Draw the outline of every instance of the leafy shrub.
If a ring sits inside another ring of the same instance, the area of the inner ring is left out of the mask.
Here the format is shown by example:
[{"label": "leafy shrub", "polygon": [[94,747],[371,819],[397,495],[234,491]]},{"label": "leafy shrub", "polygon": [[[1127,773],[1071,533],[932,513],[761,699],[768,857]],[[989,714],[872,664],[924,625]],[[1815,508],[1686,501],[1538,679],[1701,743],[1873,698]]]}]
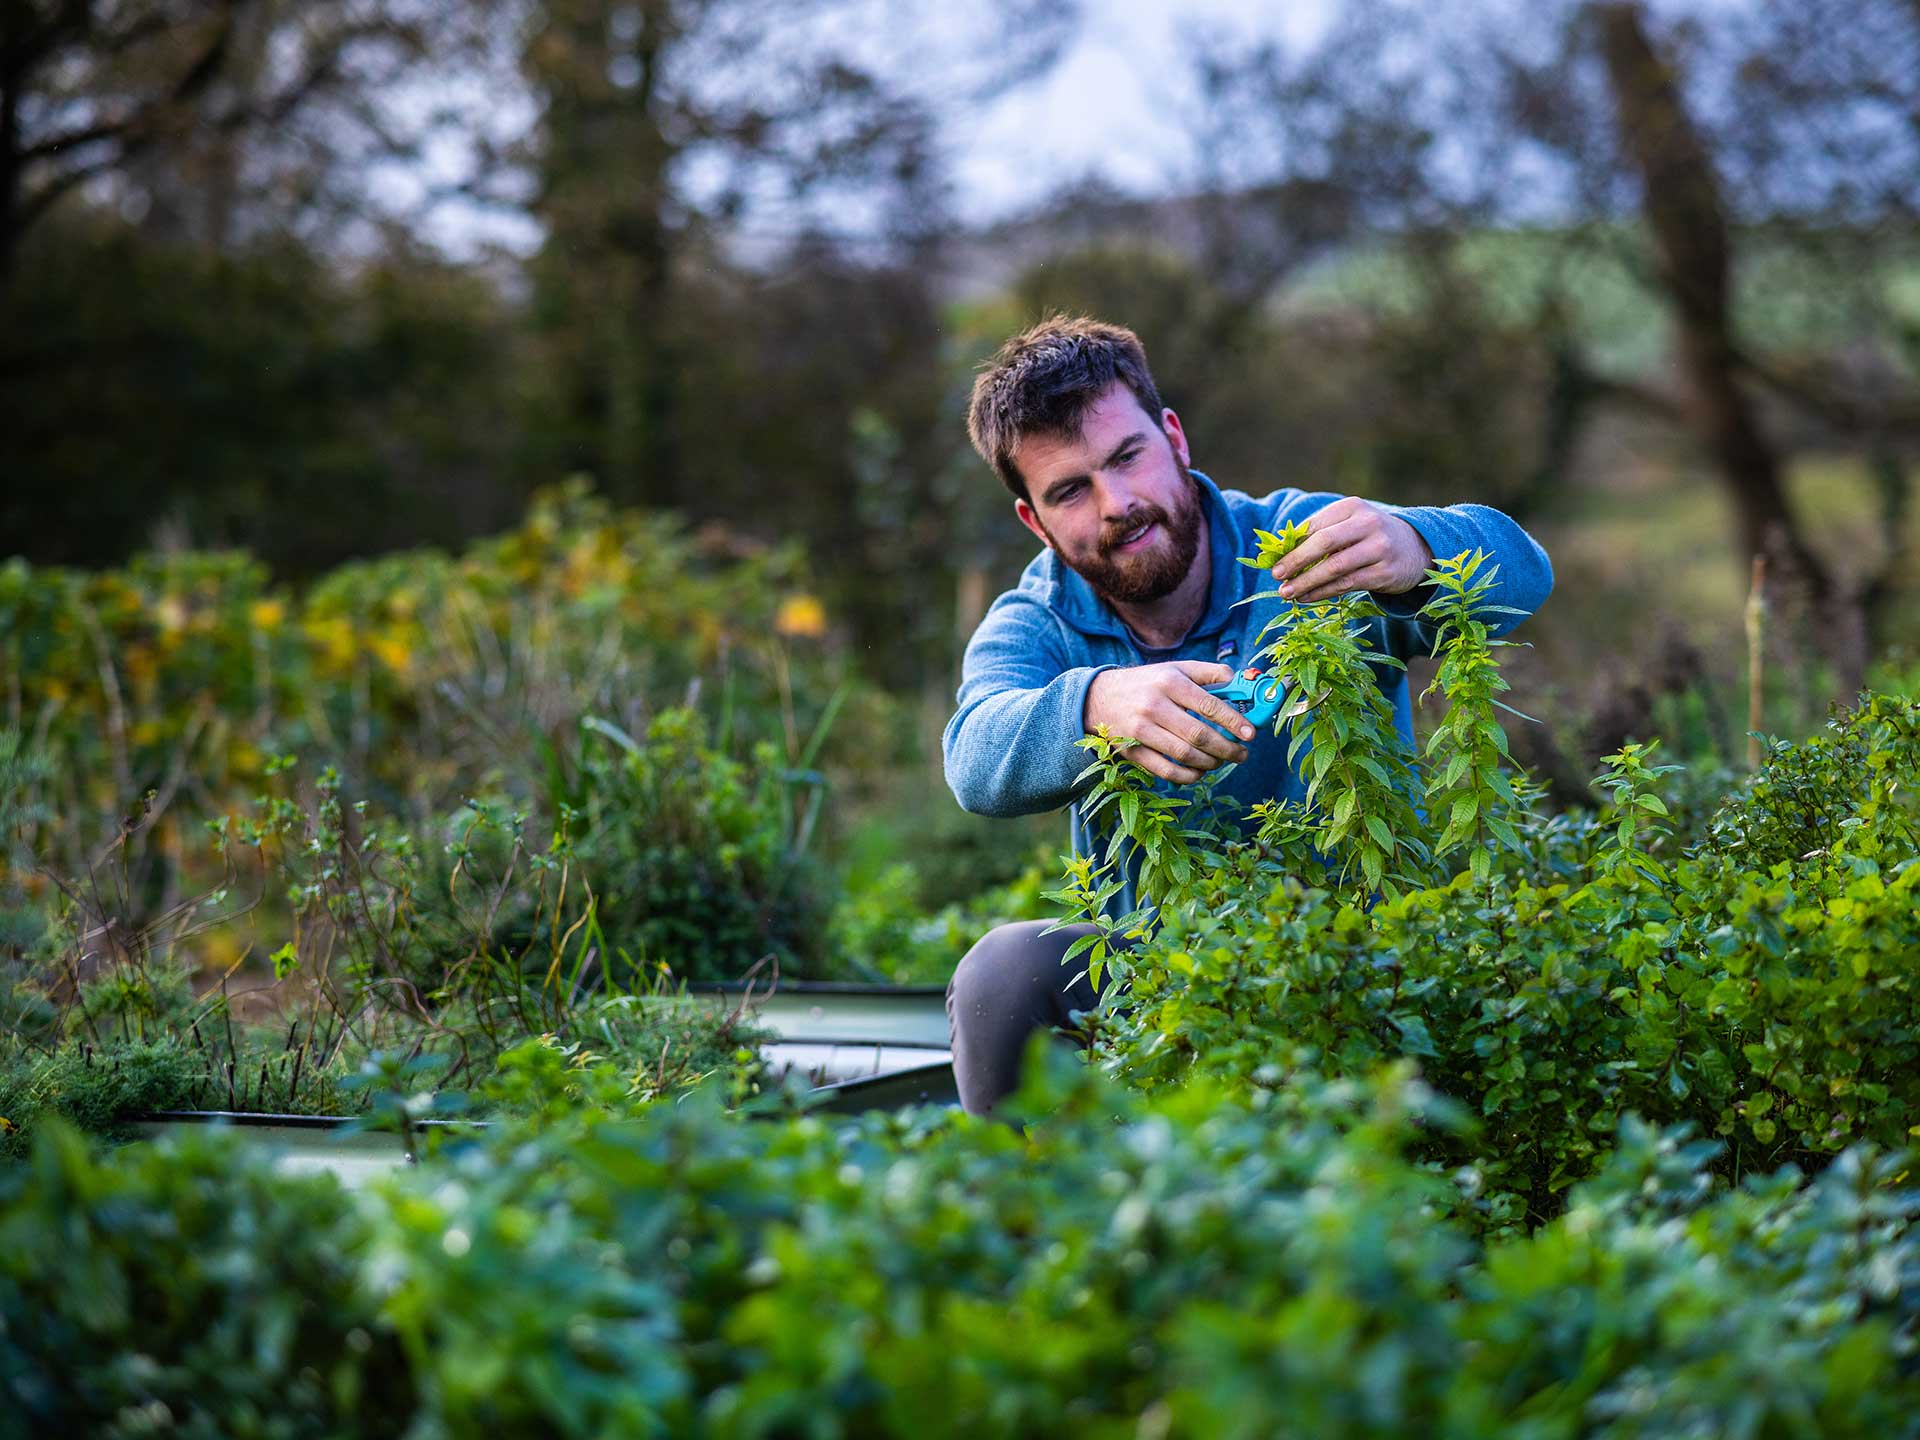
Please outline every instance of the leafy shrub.
[{"label": "leafy shrub", "polygon": [[[1425,1150],[1433,1164],[1474,1172],[1480,1224],[1535,1226],[1559,1211],[1567,1187],[1602,1164],[1628,1111],[1730,1138],[1721,1165],[1730,1178],[1792,1160],[1811,1165],[1862,1138],[1887,1147],[1905,1144],[1920,1108],[1920,1048],[1914,960],[1920,950],[1920,702],[1873,694],[1805,745],[1775,745],[1767,769],[1703,820],[1690,802],[1690,845],[1674,833],[1670,773],[1645,745],[1626,744],[1597,783],[1609,800],[1593,817],[1539,817],[1530,807],[1535,788],[1504,777],[1483,629],[1468,621],[1471,565],[1458,560],[1433,571],[1445,658],[1439,682],[1470,715],[1434,730],[1427,797],[1438,836],[1389,832],[1361,843],[1360,818],[1377,814],[1391,767],[1368,767],[1380,744],[1345,707],[1314,723],[1306,773],[1326,785],[1303,804],[1259,806],[1250,842],[1174,821],[1189,801],[1148,791],[1116,761],[1120,738],[1089,736],[1113,837],[1105,858],[1073,861],[1058,899],[1099,929],[1075,950],[1116,977],[1091,1023],[1103,1064],[1149,1088],[1185,1080],[1198,1069],[1259,1089],[1302,1065],[1356,1077],[1404,1057],[1480,1119],[1475,1135],[1433,1137]],[[1369,684],[1350,662],[1364,600],[1319,607],[1283,638],[1278,664],[1307,699]],[[1143,888],[1158,902],[1118,920],[1099,913],[1128,847],[1143,851]],[[1450,878],[1425,867],[1464,845],[1468,865]],[[1344,668],[1315,667],[1314,655],[1339,654]]]},{"label": "leafy shrub", "polygon": [[184,1109],[204,1103],[209,1076],[205,1056],[169,1036],[157,1039],[113,1042],[98,1046],[82,1042],[66,1044],[49,1054],[28,1050],[14,1053],[0,1069],[0,1152],[21,1154],[37,1128],[48,1116],[56,1116],[84,1130],[112,1135],[129,1119],[149,1111]]},{"label": "leafy shrub", "polygon": [[836,972],[905,985],[945,983],[969,948],[993,927],[1015,920],[1050,918],[1055,911],[1047,899],[1048,870],[1041,851],[1013,880],[976,893],[970,900],[948,903],[929,916],[923,902],[924,880],[914,863],[898,862],[884,867],[862,886],[849,886],[831,917],[827,934]]},{"label": "leafy shrub", "polygon": [[41,1435],[59,1430],[113,1437],[166,1434],[278,1437],[397,1433],[416,1405],[411,1368],[398,1333],[380,1321],[381,1287],[372,1246],[377,1231],[332,1180],[282,1177],[212,1136],[166,1147],[135,1145],[96,1159],[72,1132],[51,1124],[37,1138],[30,1163],[0,1166],[0,1375],[12,1424]]},{"label": "leafy shrub", "polygon": [[[586,748],[577,789],[582,832],[573,849],[597,896],[596,914],[602,930],[637,963],[662,962],[687,979],[734,979],[771,954],[787,976],[818,976],[824,971],[831,893],[827,874],[808,850],[824,783],[816,774],[809,781],[782,766],[771,743],[758,745],[749,764],[734,760],[708,747],[698,715],[672,709],[655,716],[641,738],[604,728],[610,743]],[[796,804],[796,789],[809,797]]]},{"label": "leafy shrub", "polygon": [[[125,928],[148,926],[182,895],[223,883],[195,841],[202,823],[244,814],[278,754],[299,754],[309,774],[333,764],[387,813],[444,814],[468,795],[507,792],[507,808],[533,809],[582,716],[605,715],[636,734],[661,707],[699,704],[714,715],[717,752],[749,753],[758,741],[780,741],[790,765],[837,695],[869,731],[854,743],[870,753],[885,717],[841,675],[845,663],[810,634],[782,631],[782,606],[807,597],[798,555],[790,549],[746,558],[717,556],[670,517],[613,510],[576,483],[540,493],[520,528],[452,555],[422,551],[343,566],[299,593],[275,585],[260,564],[241,554],[144,556],[122,570],[94,573],[0,564],[0,669],[9,675],[13,721],[32,720],[33,774],[20,776],[24,846],[48,868],[82,881],[96,852],[120,833],[131,803],[143,842],[115,904]],[[0,875],[0,946],[16,901]]]},{"label": "leafy shrub", "polygon": [[[1458,1186],[1406,1162],[1415,1132],[1460,1123],[1450,1107],[1400,1073],[1366,1084],[1315,1080],[1235,1098],[1204,1082],[1153,1099],[1126,1093],[1036,1046],[1019,1129],[925,1111],[829,1125],[809,1116],[744,1126],[702,1097],[623,1120],[543,1117],[543,1131],[456,1140],[352,1205],[326,1180],[282,1178],[214,1137],[92,1156],[60,1131],[42,1136],[29,1168],[0,1174],[0,1365],[10,1410],[37,1425],[127,1433],[162,1416],[185,1433],[654,1434],[734,1436],[947,1434],[1382,1435],[1912,1434],[1920,1385],[1909,1363],[1920,1307],[1914,1192],[1893,1187],[1896,1160],[1852,1150],[1811,1183],[1789,1169],[1728,1193],[1702,1168],[1714,1146],[1629,1123],[1608,1166],[1535,1236],[1483,1243],[1451,1217]],[[304,1403],[265,1412],[275,1393]]]},{"label": "leafy shrub", "polygon": [[[482,1085],[528,1037],[542,1036],[580,1056],[622,1069],[621,1104],[630,1107],[721,1075],[730,1094],[751,1088],[763,1034],[740,1014],[691,1003],[666,970],[616,974],[611,988],[595,966],[611,953],[589,890],[569,877],[579,869],[563,830],[542,850],[526,844],[526,820],[477,801],[451,844],[428,851],[445,866],[428,866],[410,834],[343,802],[337,773],[319,776],[310,808],[283,793],[262,796],[254,818],[214,826],[233,886],[286,894],[295,934],[270,955],[274,984],[253,986],[240,1014],[224,980],[204,989],[182,947],[139,938],[86,951],[68,935],[52,955],[19,958],[8,970],[14,1012],[31,1019],[0,1032],[0,1112],[15,1150],[42,1114],[60,1115],[85,1129],[112,1133],[126,1118],[148,1110],[186,1108],[341,1114],[364,1109],[363,1070],[416,1059],[449,1087]],[[185,929],[210,908],[215,926],[247,913],[224,889],[177,907]],[[294,769],[290,759],[273,762],[274,784]]]}]

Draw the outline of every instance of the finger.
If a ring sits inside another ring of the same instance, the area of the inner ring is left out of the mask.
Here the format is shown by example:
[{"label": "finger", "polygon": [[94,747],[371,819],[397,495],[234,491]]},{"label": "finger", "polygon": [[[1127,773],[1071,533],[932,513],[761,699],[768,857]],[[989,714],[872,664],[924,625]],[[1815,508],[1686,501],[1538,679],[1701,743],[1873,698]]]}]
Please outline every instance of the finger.
[{"label": "finger", "polygon": [[1312,532],[1273,569],[1274,576],[1283,585],[1330,554],[1347,547],[1364,537],[1370,528],[1368,516],[1355,515]]},{"label": "finger", "polygon": [[1165,724],[1156,724],[1153,719],[1140,726],[1145,733],[1139,737],[1141,745],[1149,745],[1173,763],[1191,770],[1209,770],[1227,762],[1227,755],[1217,755],[1205,745],[1196,745],[1192,736],[1196,730],[1206,730],[1219,744],[1219,749],[1227,749],[1232,743],[1182,709],[1176,721],[1169,713]]},{"label": "finger", "polygon": [[1230,666],[1213,662],[1185,661],[1169,662],[1190,679],[1200,686],[1229,683],[1234,677],[1235,670]]},{"label": "finger", "polygon": [[1228,761],[1244,758],[1244,747],[1223,735],[1204,721],[1168,700],[1163,707],[1150,714],[1145,727],[1149,733],[1140,737],[1175,763],[1195,769],[1206,770]]},{"label": "finger", "polygon": [[1301,593],[1293,598],[1293,603],[1305,605],[1316,604],[1354,592],[1379,590],[1389,577],[1385,572],[1368,567],[1360,571],[1321,589]]},{"label": "finger", "polygon": [[1184,785],[1196,783],[1201,777],[1200,772],[1172,763],[1163,755],[1143,744],[1137,744],[1119,753],[1126,759],[1158,778]]},{"label": "finger", "polygon": [[1310,574],[1299,579],[1290,587],[1294,593],[1286,597],[1298,603],[1309,603],[1357,589],[1368,588],[1367,579],[1377,581],[1386,579],[1386,544],[1382,538],[1376,537],[1350,546],[1339,552]]},{"label": "finger", "polygon": [[1184,709],[1221,725],[1244,740],[1252,738],[1253,728],[1241,713],[1225,700],[1195,686],[1185,690],[1170,692],[1170,698]]}]

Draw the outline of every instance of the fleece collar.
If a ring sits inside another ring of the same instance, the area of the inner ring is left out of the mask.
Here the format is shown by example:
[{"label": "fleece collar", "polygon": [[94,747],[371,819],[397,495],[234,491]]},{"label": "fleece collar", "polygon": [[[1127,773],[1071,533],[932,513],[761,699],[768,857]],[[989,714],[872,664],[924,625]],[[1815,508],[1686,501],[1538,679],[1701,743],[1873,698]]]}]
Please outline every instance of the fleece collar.
[{"label": "fleece collar", "polygon": [[[1224,625],[1234,604],[1243,597],[1243,577],[1250,572],[1237,563],[1243,538],[1219,488],[1207,475],[1197,469],[1190,471],[1201,490],[1208,526],[1211,574],[1207,608],[1184,638],[1203,636]],[[1051,548],[1043,550],[1027,568],[1021,587],[1039,591],[1046,604],[1071,626],[1085,634],[1130,638],[1126,625],[1083,577],[1065,565]]]}]

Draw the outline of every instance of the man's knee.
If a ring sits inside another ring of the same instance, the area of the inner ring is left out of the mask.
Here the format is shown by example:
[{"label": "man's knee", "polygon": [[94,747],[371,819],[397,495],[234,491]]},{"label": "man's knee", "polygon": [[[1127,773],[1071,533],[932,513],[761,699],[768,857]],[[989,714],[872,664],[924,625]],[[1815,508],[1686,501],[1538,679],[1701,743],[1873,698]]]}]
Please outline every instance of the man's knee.
[{"label": "man's knee", "polygon": [[947,989],[947,1012],[954,1029],[1019,1019],[1029,1024],[1065,1025],[1072,1010],[1092,1008],[1096,997],[1086,979],[1084,966],[1063,964],[1065,953],[1077,939],[1093,930],[1089,925],[1074,925],[1047,933],[1052,921],[1015,921],[996,927],[973,946],[957,965]]},{"label": "man's knee", "polygon": [[991,996],[1002,1000],[1020,996],[1037,987],[1055,990],[1064,989],[1069,978],[1061,959],[1076,938],[1091,927],[1075,926],[1047,934],[1050,920],[1013,921],[996,927],[975,943],[957,965],[949,983],[949,995],[957,1001],[982,1001]]},{"label": "man's knee", "polygon": [[959,962],[947,987],[946,1006],[950,1027],[955,1077],[964,1107],[972,1113],[986,1113],[1018,1084],[1020,1060],[1028,1037],[1037,1030],[1071,1031],[1073,1012],[1091,1009],[1096,1001],[1082,966],[1062,963],[1067,948],[1094,927],[1079,924],[1049,933],[1050,921],[1020,921],[998,926],[980,939]]}]

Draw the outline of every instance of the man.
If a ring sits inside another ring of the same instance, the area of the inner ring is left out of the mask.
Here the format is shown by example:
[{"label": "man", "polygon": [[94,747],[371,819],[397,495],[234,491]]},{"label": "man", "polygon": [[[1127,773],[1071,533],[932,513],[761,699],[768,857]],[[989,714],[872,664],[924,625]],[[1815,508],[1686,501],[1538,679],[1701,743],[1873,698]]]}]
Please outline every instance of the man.
[{"label": "man", "polygon": [[[1241,715],[1202,688],[1226,682],[1253,657],[1266,621],[1289,607],[1366,589],[1386,613],[1373,622],[1375,648],[1402,659],[1431,652],[1435,633],[1415,616],[1432,594],[1422,577],[1434,558],[1482,548],[1501,569],[1492,601],[1531,614],[1551,591],[1552,569],[1544,550],[1507,516],[1486,506],[1400,507],[1288,488],[1255,499],[1190,469],[1189,440],[1176,414],[1162,404],[1137,336],[1120,326],[1056,316],[1006,342],[974,384],[969,437],[1014,496],[1016,517],[1045,544],[1014,589],[996,599],[967,646],[956,712],[943,733],[946,777],[963,809],[1002,818],[1070,805],[1074,853],[1097,854],[1072,782],[1091,757],[1074,742],[1100,725],[1141,742],[1127,753],[1165,792],[1233,761],[1217,791],[1248,808],[1261,799],[1301,798],[1305,785],[1286,763],[1286,738],[1256,737]],[[1071,1012],[1091,1010],[1098,999],[1082,969],[1073,985],[1060,957],[1085,926],[1043,936],[1045,921],[997,926],[958,965],[947,993],[957,1083],[964,1108],[982,1114],[1015,1087],[1026,1039],[1036,1028],[1069,1026]],[[1259,548],[1253,531],[1306,519],[1310,534],[1270,575],[1236,563]],[[1375,668],[1402,735],[1412,743],[1411,707],[1404,673]],[[1137,906],[1132,873],[1108,913]],[[1278,583],[1280,597],[1235,604]],[[1198,717],[1221,721],[1238,739],[1228,739]],[[1508,615],[1490,629],[1502,634],[1519,620]]]}]

